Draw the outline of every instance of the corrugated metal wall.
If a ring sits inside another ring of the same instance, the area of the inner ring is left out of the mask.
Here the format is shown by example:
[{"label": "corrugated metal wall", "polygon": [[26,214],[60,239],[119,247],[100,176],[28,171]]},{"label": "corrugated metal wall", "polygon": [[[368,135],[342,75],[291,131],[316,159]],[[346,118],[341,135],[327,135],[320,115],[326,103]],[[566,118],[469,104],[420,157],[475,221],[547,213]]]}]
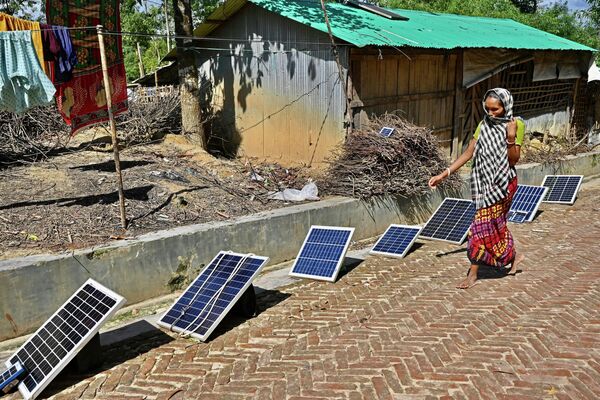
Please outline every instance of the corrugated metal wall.
[{"label": "corrugated metal wall", "polygon": [[[209,35],[213,40],[195,42],[202,86],[201,94],[205,104],[211,104],[216,114],[212,122],[207,125],[215,136],[209,139],[212,145],[223,143],[229,152],[291,164],[319,164],[330,155],[332,149],[344,140],[345,82],[339,83],[337,66],[332,55],[330,41],[327,35],[248,3],[224,24]],[[340,46],[341,65],[347,66],[347,47]]]}]

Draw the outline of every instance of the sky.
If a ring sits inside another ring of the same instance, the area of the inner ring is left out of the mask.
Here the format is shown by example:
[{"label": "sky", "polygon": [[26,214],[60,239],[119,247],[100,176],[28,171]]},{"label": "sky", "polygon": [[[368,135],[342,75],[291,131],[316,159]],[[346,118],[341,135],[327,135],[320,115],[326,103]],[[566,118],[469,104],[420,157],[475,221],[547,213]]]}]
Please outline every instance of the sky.
[{"label": "sky", "polygon": [[[588,6],[587,2],[584,0],[568,0],[567,2],[570,10],[578,10],[587,8]],[[544,5],[548,5],[553,3],[557,1],[549,0],[544,0],[540,2],[540,3]]]}]

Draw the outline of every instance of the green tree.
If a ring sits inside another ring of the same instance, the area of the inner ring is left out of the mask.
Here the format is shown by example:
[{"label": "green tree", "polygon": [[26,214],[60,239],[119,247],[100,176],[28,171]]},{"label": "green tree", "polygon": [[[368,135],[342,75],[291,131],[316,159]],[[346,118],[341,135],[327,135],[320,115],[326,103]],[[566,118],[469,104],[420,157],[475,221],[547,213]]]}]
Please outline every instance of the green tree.
[{"label": "green tree", "polygon": [[[137,51],[137,44],[139,43],[142,50],[144,69],[150,72],[158,66],[156,51],[158,47],[162,58],[166,53],[166,40],[153,38],[147,35],[162,33],[161,27],[164,27],[164,15],[160,6],[153,5],[146,9],[142,7],[139,0],[123,0],[121,7],[121,11],[122,31],[135,33],[141,35],[123,35],[123,47],[124,59],[128,80],[131,81],[139,78],[139,71]],[[164,42],[163,46],[154,42]],[[152,56],[145,54],[153,52]]]},{"label": "green tree", "polygon": [[10,15],[29,20],[40,21],[45,21],[45,2],[37,0],[0,0],[0,11]]}]

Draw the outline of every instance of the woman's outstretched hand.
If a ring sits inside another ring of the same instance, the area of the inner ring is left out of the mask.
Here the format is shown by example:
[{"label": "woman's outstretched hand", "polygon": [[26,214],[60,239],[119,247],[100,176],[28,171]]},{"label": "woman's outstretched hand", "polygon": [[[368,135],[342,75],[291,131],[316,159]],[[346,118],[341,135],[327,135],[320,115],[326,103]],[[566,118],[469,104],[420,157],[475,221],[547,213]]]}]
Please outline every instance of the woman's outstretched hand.
[{"label": "woman's outstretched hand", "polygon": [[434,176],[428,182],[429,187],[434,188],[446,178],[445,173]]}]

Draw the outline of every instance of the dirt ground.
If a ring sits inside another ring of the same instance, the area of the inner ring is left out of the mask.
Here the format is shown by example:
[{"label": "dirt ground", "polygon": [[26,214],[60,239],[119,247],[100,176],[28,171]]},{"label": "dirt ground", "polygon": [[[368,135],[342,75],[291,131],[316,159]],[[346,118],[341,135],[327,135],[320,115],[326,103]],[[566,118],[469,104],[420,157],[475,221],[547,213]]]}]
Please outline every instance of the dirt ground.
[{"label": "dirt ground", "polygon": [[[126,231],[121,230],[116,177],[110,138],[101,130],[91,131],[75,136],[67,147],[38,163],[8,166],[0,170],[0,259],[36,254],[66,251],[134,237],[147,232],[203,222],[226,220],[243,215],[286,206],[284,202],[268,199],[268,193],[287,187],[301,188],[309,179],[300,169],[286,169],[277,165],[256,165],[252,160],[244,159],[233,160],[217,159],[205,153],[182,136],[167,136],[162,142],[126,148],[121,150],[121,163],[126,200],[126,208],[129,225]],[[251,180],[253,172],[259,174],[264,180]]]}]

